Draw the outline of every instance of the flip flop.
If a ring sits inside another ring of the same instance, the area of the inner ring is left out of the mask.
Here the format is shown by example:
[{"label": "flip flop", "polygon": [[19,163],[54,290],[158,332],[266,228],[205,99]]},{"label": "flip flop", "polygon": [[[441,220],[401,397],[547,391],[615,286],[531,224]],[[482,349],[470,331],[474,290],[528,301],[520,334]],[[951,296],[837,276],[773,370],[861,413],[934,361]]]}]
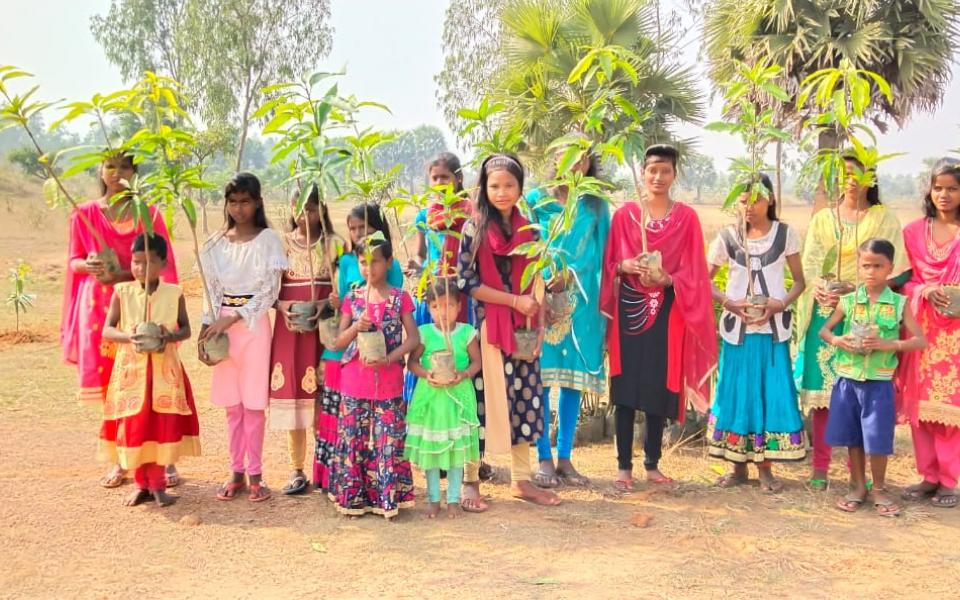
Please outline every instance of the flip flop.
[{"label": "flip flop", "polygon": [[958,502],[958,498],[955,492],[946,492],[948,493],[937,492],[931,499],[932,506],[943,508],[953,508],[957,506]]},{"label": "flip flop", "polygon": [[227,501],[234,500],[237,496],[245,487],[243,482],[228,481],[219,487],[216,496],[218,500]]},{"label": "flip flop", "polygon": [[567,485],[576,486],[584,486],[589,485],[590,481],[588,477],[584,476],[575,470],[576,469],[569,471],[558,469],[557,470],[557,474],[561,482]]},{"label": "flip flop", "polygon": [[885,517],[898,517],[901,513],[902,509],[896,502],[891,500],[892,501],[884,503],[882,502],[874,502],[874,507],[878,515]]},{"label": "flip flop", "polygon": [[560,485],[560,481],[556,472],[552,473],[545,471],[541,468],[533,475],[532,480],[536,486],[545,489],[552,489],[557,487]]},{"label": "flip flop", "polygon": [[[901,499],[909,501],[916,501],[931,497],[936,495],[940,485],[924,481],[918,484],[912,485],[904,489],[901,495]],[[926,488],[927,485],[934,486],[931,488]]]},{"label": "flip flop", "polygon": [[841,496],[837,501],[835,505],[840,511],[851,513],[857,512],[865,502],[865,498],[852,498],[848,496]]},{"label": "flip flop", "polygon": [[807,487],[812,491],[819,492],[826,491],[829,487],[829,483],[827,479],[809,479],[807,482]]},{"label": "flip flop", "polygon": [[486,512],[489,508],[489,505],[481,498],[466,498],[461,500],[460,504],[461,508],[464,512],[478,514]]},{"label": "flip flop", "polygon": [[107,475],[104,475],[99,481],[100,485],[105,488],[110,489],[120,487],[126,481],[126,471],[118,469]]},{"label": "flip flop", "polygon": [[661,476],[654,479],[647,479],[648,483],[659,485],[670,485],[675,483],[675,480],[665,475],[661,475]]},{"label": "flip flop", "polygon": [[250,484],[250,492],[248,497],[249,501],[254,503],[266,501],[271,498],[272,492],[266,484],[260,483]]},{"label": "flip flop", "polygon": [[308,483],[306,477],[303,475],[296,475],[282,488],[281,493],[284,495],[297,495],[302,494],[307,491]]},{"label": "flip flop", "polygon": [[632,478],[628,480],[616,479],[613,484],[614,488],[618,491],[626,493],[634,492],[636,490],[635,486],[635,482]]}]

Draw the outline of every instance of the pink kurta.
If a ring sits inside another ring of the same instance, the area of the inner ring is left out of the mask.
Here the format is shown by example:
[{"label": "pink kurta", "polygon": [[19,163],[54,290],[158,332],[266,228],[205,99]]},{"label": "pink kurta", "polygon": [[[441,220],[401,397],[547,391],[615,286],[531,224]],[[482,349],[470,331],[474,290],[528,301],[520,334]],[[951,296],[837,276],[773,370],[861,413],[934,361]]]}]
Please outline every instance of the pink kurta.
[{"label": "pink kurta", "polygon": [[[105,399],[105,391],[111,375],[114,353],[112,349],[101,345],[102,331],[113,293],[113,286],[100,283],[95,277],[73,271],[71,264],[76,259],[85,259],[89,254],[101,251],[94,235],[75,211],[70,217],[68,225],[69,236],[67,264],[61,322],[61,345],[65,362],[77,365],[79,383],[78,400],[82,403],[100,406]],[[96,199],[80,205],[77,210],[83,213],[105,242],[117,255],[121,270],[130,271],[132,243],[143,230],[141,226],[134,229],[132,221],[118,224],[107,218]],[[163,281],[175,284],[179,282],[171,244],[166,266],[161,276]],[[151,207],[154,231],[170,242],[166,226],[162,217]]]}]

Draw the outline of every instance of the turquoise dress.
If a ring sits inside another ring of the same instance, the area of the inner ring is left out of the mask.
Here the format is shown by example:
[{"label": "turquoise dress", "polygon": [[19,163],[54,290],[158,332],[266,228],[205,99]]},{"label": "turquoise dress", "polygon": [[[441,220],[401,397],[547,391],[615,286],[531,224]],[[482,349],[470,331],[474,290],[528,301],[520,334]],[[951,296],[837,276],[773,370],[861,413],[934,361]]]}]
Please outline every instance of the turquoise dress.
[{"label": "turquoise dress", "polygon": [[[578,200],[571,230],[557,239],[554,243],[574,276],[568,291],[573,309],[571,314],[546,329],[541,359],[541,370],[544,387],[559,387],[599,394],[605,393],[607,382],[604,358],[604,348],[607,320],[600,312],[599,303],[602,262],[610,226],[610,215],[607,201],[590,196],[582,196]],[[547,237],[551,220],[563,213],[563,206],[555,202],[540,204],[547,196],[542,189],[530,191],[526,199],[534,218],[530,220],[541,225],[541,237]],[[545,279],[549,279],[551,272],[545,272]]]}]

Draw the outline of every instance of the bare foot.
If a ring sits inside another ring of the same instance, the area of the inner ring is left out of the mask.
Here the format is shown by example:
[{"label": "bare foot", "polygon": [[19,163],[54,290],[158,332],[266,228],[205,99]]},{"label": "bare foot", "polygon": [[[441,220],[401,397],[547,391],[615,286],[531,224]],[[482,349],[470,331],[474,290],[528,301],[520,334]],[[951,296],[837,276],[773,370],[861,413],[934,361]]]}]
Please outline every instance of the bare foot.
[{"label": "bare foot", "polygon": [[122,502],[123,506],[133,507],[143,503],[151,498],[151,492],[145,489],[137,489],[125,497]]},{"label": "bare foot", "polygon": [[529,481],[519,481],[511,484],[511,494],[516,498],[531,502],[532,503],[544,506],[555,506],[561,503],[560,497],[550,490],[543,490],[538,488]]},{"label": "bare foot", "polygon": [[783,482],[775,478],[770,467],[759,467],[759,477],[761,490],[765,493],[772,494],[776,494],[782,492],[784,488]]},{"label": "bare foot", "polygon": [[160,508],[166,507],[172,504],[176,501],[176,497],[169,495],[163,490],[159,490],[152,492],[155,502]]},{"label": "bare foot", "polygon": [[435,519],[441,509],[440,502],[430,502],[427,504],[427,508],[425,516],[429,519]]},{"label": "bare foot", "polygon": [[482,513],[488,510],[489,506],[482,497],[480,491],[480,482],[473,482],[471,483],[463,483],[461,491],[461,505],[464,511],[475,513]]},{"label": "bare foot", "polygon": [[447,504],[447,515],[449,519],[459,519],[463,516],[465,511],[461,505],[457,503],[452,504]]}]

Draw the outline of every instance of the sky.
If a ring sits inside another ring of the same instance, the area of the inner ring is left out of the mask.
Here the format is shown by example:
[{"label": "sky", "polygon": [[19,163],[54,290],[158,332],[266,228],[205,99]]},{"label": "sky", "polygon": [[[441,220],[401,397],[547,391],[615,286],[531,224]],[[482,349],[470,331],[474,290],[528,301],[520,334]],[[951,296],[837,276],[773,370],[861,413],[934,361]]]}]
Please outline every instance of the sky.
[{"label": "sky", "polygon": [[[333,50],[318,68],[335,69],[345,66],[347,71],[340,89],[359,98],[379,101],[390,107],[392,114],[369,114],[370,123],[379,127],[406,129],[422,124],[434,124],[444,131],[451,146],[456,143],[436,103],[437,89],[432,77],[442,69],[442,27],[448,0],[332,0]],[[110,0],[30,0],[28,10],[9,11],[0,24],[0,63],[17,65],[35,74],[44,99],[87,99],[96,92],[110,91],[124,85],[117,72],[107,61],[88,28],[91,15],[108,11]],[[955,76],[939,110],[933,114],[917,114],[900,132],[895,129],[879,139],[882,152],[903,152],[907,154],[885,164],[884,170],[890,173],[917,173],[924,157],[945,155],[949,149],[960,148],[960,67],[955,67]],[[730,136],[707,132],[697,126],[684,126],[679,132],[682,136],[698,138],[698,151],[714,157],[718,169],[725,169],[732,152],[736,153],[736,141]],[[688,40],[681,55],[686,64],[698,65],[696,39]],[[712,102],[706,121],[716,120],[720,114],[719,102]],[[16,2],[21,7],[28,3]]]}]

